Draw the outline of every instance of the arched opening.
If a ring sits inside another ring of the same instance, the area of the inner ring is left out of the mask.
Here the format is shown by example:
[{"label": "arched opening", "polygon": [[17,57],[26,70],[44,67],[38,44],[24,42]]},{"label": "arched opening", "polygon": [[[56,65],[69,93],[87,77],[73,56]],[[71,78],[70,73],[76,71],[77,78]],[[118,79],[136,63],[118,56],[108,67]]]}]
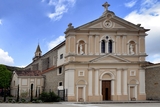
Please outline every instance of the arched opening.
[{"label": "arched opening", "polygon": [[108,45],[108,52],[111,53],[113,52],[113,48],[111,47],[113,47],[112,40],[109,40]]},{"label": "arched opening", "polygon": [[79,41],[78,42],[77,48],[78,50],[78,54],[81,55],[87,54],[85,53],[86,51],[85,47],[86,48],[85,44],[86,45],[85,41],[81,40]]},{"label": "arched opening", "polygon": [[136,54],[136,43],[134,41],[130,41],[129,44],[129,54],[132,55]]},{"label": "arched opening", "polygon": [[103,78],[102,83],[102,90],[103,100],[111,100],[111,78],[110,74],[107,74],[107,73],[103,75],[102,80]]},{"label": "arched opening", "polygon": [[13,83],[14,87],[15,85],[15,80]]},{"label": "arched opening", "polygon": [[138,80],[134,79],[132,79],[128,82],[129,86],[128,84],[129,94],[129,100],[137,100],[137,88],[139,83]]},{"label": "arched opening", "polygon": [[86,101],[86,88],[87,82],[84,80],[80,80],[76,83],[77,91],[77,102],[82,102]]},{"label": "arched opening", "polygon": [[105,53],[105,40],[102,40],[101,43],[101,53]]},{"label": "arched opening", "polygon": [[100,79],[103,81],[100,81],[100,89],[101,87],[100,91],[102,92],[100,92],[102,95],[102,99],[105,100],[112,100],[112,95],[114,95],[114,78],[115,78],[112,72],[105,72],[101,75]]}]

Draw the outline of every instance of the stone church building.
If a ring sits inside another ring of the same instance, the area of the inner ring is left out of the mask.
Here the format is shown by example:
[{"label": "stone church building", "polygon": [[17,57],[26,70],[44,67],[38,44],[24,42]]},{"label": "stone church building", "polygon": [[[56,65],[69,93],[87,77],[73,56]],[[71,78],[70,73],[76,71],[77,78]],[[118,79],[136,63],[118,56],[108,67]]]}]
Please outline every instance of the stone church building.
[{"label": "stone church building", "polygon": [[147,36],[146,32],[150,29],[145,29],[138,24],[136,25],[129,22],[125,20],[120,18],[114,14],[114,12],[108,10],[109,5],[110,4],[106,3],[102,6],[106,9],[101,17],[99,18],[76,28],[74,28],[71,23],[68,25],[68,29],[65,31],[66,37],[65,75],[65,88],[68,89],[68,97],[69,101],[77,101],[81,100],[88,101],[116,100],[120,101],[121,100],[131,100],[133,97],[137,100],[146,100],[145,85],[145,69],[142,68],[142,66],[145,62],[146,53],[145,52],[145,37]]},{"label": "stone church building", "polygon": [[142,66],[146,63],[145,58],[147,55],[145,51],[145,37],[147,36],[146,32],[150,30],[143,28],[140,23],[136,25],[121,18],[115,15],[112,11],[108,10],[109,5],[107,2],[102,5],[105,9],[103,13],[99,18],[78,27],[74,28],[71,22],[65,32],[65,41],[55,47],[45,54],[41,56],[41,50],[37,48],[33,62],[24,69],[36,70],[40,70],[44,76],[44,90],[48,91],[51,90],[55,91],[58,89],[67,89],[67,97],[68,101],[101,101],[105,100],[122,101],[126,100],[126,101],[134,99],[137,100],[146,100],[145,83],[145,70]]}]

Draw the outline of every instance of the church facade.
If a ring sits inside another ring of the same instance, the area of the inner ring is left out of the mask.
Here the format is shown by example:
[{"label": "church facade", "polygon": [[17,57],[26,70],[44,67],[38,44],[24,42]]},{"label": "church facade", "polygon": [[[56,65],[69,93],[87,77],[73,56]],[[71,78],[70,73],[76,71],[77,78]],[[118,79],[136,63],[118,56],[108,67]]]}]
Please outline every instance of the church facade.
[{"label": "church facade", "polygon": [[145,71],[142,67],[145,63],[145,57],[147,56],[145,52],[145,37],[147,36],[146,32],[150,29],[145,29],[139,24],[135,25],[125,20],[120,18],[114,14],[114,12],[108,10],[109,5],[110,4],[106,3],[102,5],[105,9],[105,10],[102,16],[99,18],[76,28],[74,28],[70,22],[67,29],[65,32],[66,38],[65,75],[65,88],[68,89],[68,101],[93,101],[114,100],[118,101],[125,100],[146,100],[145,85]]},{"label": "church facade", "polygon": [[67,97],[68,101],[99,101],[108,100],[119,101],[142,100],[146,100],[145,83],[145,70],[142,66],[146,64],[145,57],[147,56],[145,50],[145,37],[147,36],[146,32],[150,30],[144,28],[139,24],[136,25],[121,18],[115,15],[114,12],[108,10],[109,5],[107,2],[102,5],[105,10],[102,15],[97,19],[87,23],[81,26],[74,28],[71,22],[65,32],[65,36],[66,40],[42,56],[40,56],[41,50],[36,51],[35,56],[32,63],[28,65],[25,69],[36,70],[40,70],[44,76],[44,91],[51,90],[55,91],[58,89],[67,89]]}]

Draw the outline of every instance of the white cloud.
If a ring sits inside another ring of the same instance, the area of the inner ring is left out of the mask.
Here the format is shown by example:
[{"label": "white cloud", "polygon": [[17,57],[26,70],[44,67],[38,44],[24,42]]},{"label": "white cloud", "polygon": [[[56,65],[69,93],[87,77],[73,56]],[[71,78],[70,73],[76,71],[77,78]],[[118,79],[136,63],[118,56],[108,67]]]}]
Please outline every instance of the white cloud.
[{"label": "white cloud", "polygon": [[141,6],[142,6],[145,7],[143,6],[147,7],[151,7],[158,2],[156,1],[158,0],[142,0],[142,2]]},{"label": "white cloud", "polygon": [[48,17],[53,20],[57,20],[61,19],[64,13],[68,12],[68,9],[71,7],[73,7],[76,1],[77,0],[49,0],[48,5],[56,7],[55,8],[55,12],[51,13],[48,14]]},{"label": "white cloud", "polygon": [[2,25],[2,20],[0,18],[0,25]]},{"label": "white cloud", "polygon": [[146,58],[152,61],[154,61],[153,56],[156,54],[160,54],[160,48],[159,44],[160,36],[160,29],[159,31],[160,26],[159,22],[160,18],[160,1],[155,2],[155,0],[146,0],[146,2],[144,3],[142,3],[141,8],[140,10],[135,10],[126,16],[124,19],[134,23],[136,24],[140,23],[144,28],[149,29],[151,30],[148,33],[147,31],[148,35],[146,38],[146,48],[147,54],[150,55]]},{"label": "white cloud", "polygon": [[160,63],[160,58],[158,59],[156,59],[151,62],[154,63],[157,64],[155,63]]},{"label": "white cloud", "polygon": [[154,63],[160,63],[160,53],[158,54],[156,54],[150,57],[153,64]]},{"label": "white cloud", "polygon": [[155,58],[160,57],[160,54],[156,54],[152,56]]},{"label": "white cloud", "polygon": [[48,43],[48,48],[49,50],[53,48],[65,40],[65,36],[59,36],[57,39],[52,41]]},{"label": "white cloud", "polygon": [[8,55],[8,52],[3,51],[5,50],[0,49],[0,64],[4,64],[9,65],[13,64],[14,62],[12,57]]},{"label": "white cloud", "polygon": [[41,2],[45,2],[45,0],[41,0]]},{"label": "white cloud", "polygon": [[134,6],[136,4],[137,0],[133,0],[129,2],[124,4],[125,6],[130,8]]},{"label": "white cloud", "polygon": [[26,66],[27,65],[22,65],[20,66],[16,66],[20,68],[25,68]]}]

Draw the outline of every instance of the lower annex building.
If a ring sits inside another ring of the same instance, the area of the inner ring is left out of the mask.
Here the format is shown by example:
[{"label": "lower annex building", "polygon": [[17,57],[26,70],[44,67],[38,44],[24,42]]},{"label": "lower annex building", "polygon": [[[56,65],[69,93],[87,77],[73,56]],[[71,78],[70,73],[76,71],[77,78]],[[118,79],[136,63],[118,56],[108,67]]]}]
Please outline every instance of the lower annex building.
[{"label": "lower annex building", "polygon": [[117,101],[126,100],[126,101],[134,99],[139,100],[146,100],[145,83],[145,70],[142,66],[146,64],[145,58],[147,55],[145,51],[145,37],[147,36],[146,32],[150,30],[144,28],[139,24],[136,25],[121,18],[115,15],[112,11],[108,10],[109,5],[107,2],[102,5],[104,8],[104,12],[99,18],[78,27],[74,28],[70,22],[65,32],[65,41],[55,47],[45,54],[41,56],[41,51],[39,45],[38,46],[32,63],[25,67],[26,70],[40,70],[42,75],[44,75],[44,91],[53,90],[56,94],[57,89],[67,89],[67,97],[68,101],[97,101],[110,100]]}]

